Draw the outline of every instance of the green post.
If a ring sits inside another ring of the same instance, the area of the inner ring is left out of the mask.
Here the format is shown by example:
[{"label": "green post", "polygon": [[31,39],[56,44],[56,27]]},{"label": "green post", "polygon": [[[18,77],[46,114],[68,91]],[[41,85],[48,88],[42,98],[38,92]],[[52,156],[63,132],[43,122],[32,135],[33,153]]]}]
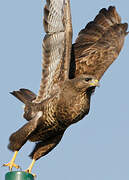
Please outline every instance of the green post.
[{"label": "green post", "polygon": [[20,171],[12,171],[7,173],[6,172],[5,179],[6,180],[34,180],[34,176],[31,174],[26,172]]}]

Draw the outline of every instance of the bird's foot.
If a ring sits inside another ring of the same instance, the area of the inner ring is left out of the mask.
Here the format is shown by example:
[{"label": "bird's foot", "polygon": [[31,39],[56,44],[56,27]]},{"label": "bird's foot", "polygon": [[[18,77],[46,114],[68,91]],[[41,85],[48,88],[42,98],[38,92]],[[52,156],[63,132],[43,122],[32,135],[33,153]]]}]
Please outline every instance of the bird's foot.
[{"label": "bird's foot", "polygon": [[31,172],[33,167],[36,160],[34,159],[33,159],[31,164],[30,165],[27,170],[24,171],[31,174],[35,177],[37,177],[36,174],[32,174]]},{"label": "bird's foot", "polygon": [[31,173],[31,168],[30,170],[29,168],[24,171],[31,174],[32,174],[35,179],[37,177],[36,174]]},{"label": "bird's foot", "polygon": [[14,163],[17,155],[18,151],[15,151],[13,157],[9,163],[5,164],[2,165],[4,166],[8,166],[10,171],[12,171],[12,168],[15,167],[17,169],[21,169],[19,165],[17,165]]},{"label": "bird's foot", "polygon": [[10,163],[4,164],[2,165],[4,166],[8,166],[10,171],[12,171],[12,168],[15,167],[17,169],[21,169],[19,165],[17,165],[12,161],[8,162]]}]

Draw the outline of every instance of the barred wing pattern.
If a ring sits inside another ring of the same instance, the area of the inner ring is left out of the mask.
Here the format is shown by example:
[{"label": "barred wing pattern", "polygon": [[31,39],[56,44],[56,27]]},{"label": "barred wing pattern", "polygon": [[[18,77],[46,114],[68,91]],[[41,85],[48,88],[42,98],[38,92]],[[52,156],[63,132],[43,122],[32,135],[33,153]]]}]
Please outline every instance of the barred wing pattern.
[{"label": "barred wing pattern", "polygon": [[46,34],[43,41],[43,57],[42,72],[42,76],[39,93],[35,101],[36,102],[40,102],[45,99],[49,97],[55,90],[59,82],[64,80],[68,78],[69,66],[71,50],[72,42],[72,27],[70,11],[70,7],[69,0],[47,0],[47,3],[44,9],[44,27]]},{"label": "barred wing pattern", "polygon": [[127,34],[126,29],[127,31],[127,23],[122,24],[121,19],[116,10],[115,7],[110,6],[108,9],[103,8],[95,18],[93,22],[88,23],[86,27],[82,30],[80,32],[77,38],[75,43],[72,48],[72,58],[70,68],[70,78],[73,78],[82,74],[87,74],[95,76],[98,80],[100,80],[102,76],[107,69],[113,62],[117,57],[118,56],[120,51],[123,46],[125,35]]}]

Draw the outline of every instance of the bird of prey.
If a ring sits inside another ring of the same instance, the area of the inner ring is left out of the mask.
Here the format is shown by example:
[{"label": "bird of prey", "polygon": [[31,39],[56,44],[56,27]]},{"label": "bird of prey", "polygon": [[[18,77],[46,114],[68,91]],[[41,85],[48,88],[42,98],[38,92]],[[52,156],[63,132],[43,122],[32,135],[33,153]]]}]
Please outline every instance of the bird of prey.
[{"label": "bird of prey", "polygon": [[124,42],[125,36],[128,34],[127,29],[127,23],[121,23],[121,19],[115,8],[111,6],[108,9],[102,8],[93,21],[88,23],[84,29],[80,31],[75,43],[72,46],[72,24],[71,19],[70,4],[69,0],[46,0],[46,4],[44,8],[44,29],[46,34],[43,40],[43,53],[42,76],[40,87],[38,95],[36,95],[28,89],[21,89],[17,91],[13,91],[12,94],[25,104],[24,113],[24,117],[28,122],[10,136],[8,148],[15,152],[11,161],[3,166],[9,166],[10,170],[14,167],[18,168],[19,166],[15,164],[15,159],[18,152],[27,141],[36,142],[36,144],[30,156],[32,158],[32,162],[26,171],[30,173],[35,162],[37,160],[51,151],[60,141],[65,131],[70,125],[79,121],[88,114],[90,107],[90,102],[91,96],[95,89],[99,85],[99,81],[104,73],[117,57],[119,54]]}]

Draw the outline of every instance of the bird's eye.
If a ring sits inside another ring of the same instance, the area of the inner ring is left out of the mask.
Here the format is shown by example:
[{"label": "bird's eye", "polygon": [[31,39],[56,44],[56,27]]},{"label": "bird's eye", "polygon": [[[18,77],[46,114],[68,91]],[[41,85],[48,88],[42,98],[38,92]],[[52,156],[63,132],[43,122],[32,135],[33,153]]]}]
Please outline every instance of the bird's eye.
[{"label": "bird's eye", "polygon": [[87,82],[93,79],[91,78],[85,78],[85,82],[86,80]]}]

